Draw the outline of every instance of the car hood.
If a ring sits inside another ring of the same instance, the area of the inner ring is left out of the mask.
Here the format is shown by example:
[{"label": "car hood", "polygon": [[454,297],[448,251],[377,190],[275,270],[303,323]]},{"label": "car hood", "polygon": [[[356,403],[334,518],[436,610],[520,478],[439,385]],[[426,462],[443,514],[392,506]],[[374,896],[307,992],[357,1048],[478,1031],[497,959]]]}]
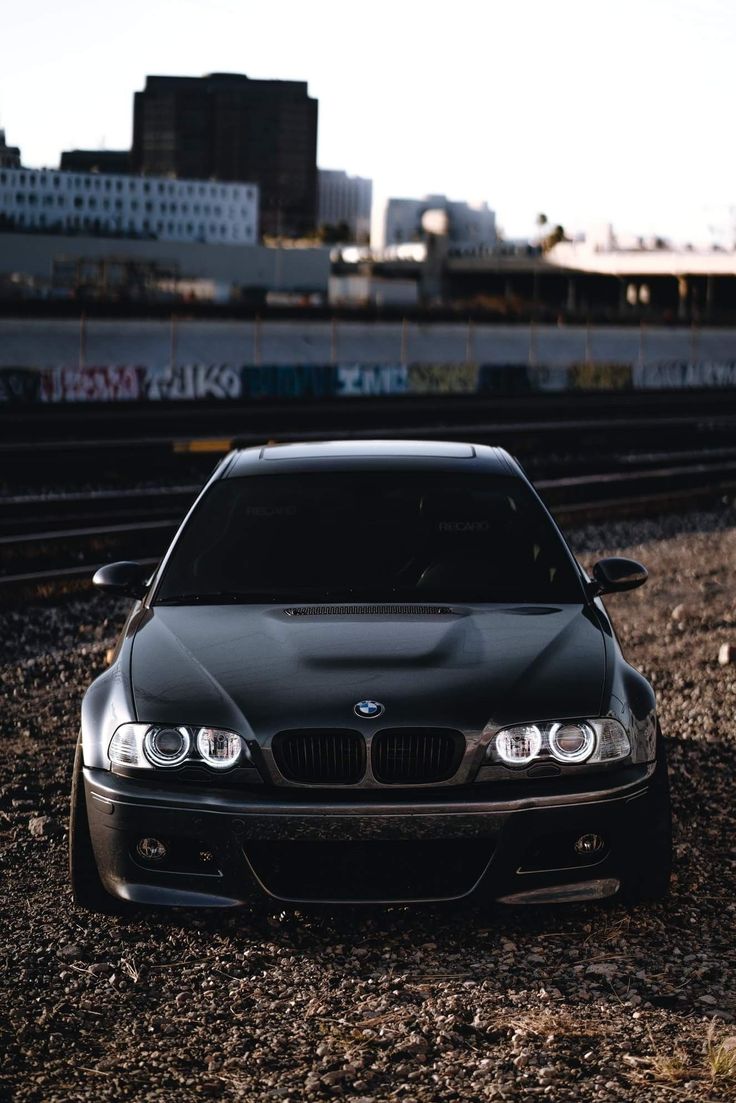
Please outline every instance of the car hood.
[{"label": "car hood", "polygon": [[[592,611],[581,606],[465,606],[440,615],[289,615],[283,607],[246,605],[156,606],[143,615],[131,649],[131,678],[137,718],[141,721],[230,727],[263,740],[281,729],[316,726],[373,728],[397,725],[449,726],[474,732],[489,722],[593,716],[600,714],[606,663],[605,639]],[[353,713],[354,704],[369,697],[386,706],[380,721],[359,720]]]}]

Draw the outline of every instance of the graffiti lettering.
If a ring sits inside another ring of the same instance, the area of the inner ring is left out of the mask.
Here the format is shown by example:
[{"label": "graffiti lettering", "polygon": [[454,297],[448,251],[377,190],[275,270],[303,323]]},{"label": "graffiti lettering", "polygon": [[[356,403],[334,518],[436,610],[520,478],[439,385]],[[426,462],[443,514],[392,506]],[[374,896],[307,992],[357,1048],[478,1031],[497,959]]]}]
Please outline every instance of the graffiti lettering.
[{"label": "graffiti lettering", "polygon": [[40,384],[41,380],[40,373],[31,369],[9,367],[0,369],[0,403],[35,402],[40,399]]},{"label": "graffiti lettering", "polygon": [[408,389],[410,393],[422,394],[445,393],[451,394],[474,393],[478,390],[479,369],[476,364],[462,363],[418,364],[408,365]]},{"label": "graffiti lettering", "polygon": [[137,366],[90,366],[80,367],[57,366],[43,371],[41,375],[41,386],[40,393],[41,401],[50,403],[65,402],[90,402],[135,401],[141,397],[140,377],[141,371]]},{"label": "graffiti lettering", "polygon": [[337,370],[338,394],[344,396],[390,395],[406,393],[408,386],[408,368],[400,365],[373,366],[353,365],[340,365]]},{"label": "graffiti lettering", "polygon": [[719,362],[715,361],[690,362],[664,361],[662,362],[638,365],[632,369],[633,384],[636,389],[651,390],[672,388],[707,387],[736,387],[736,362],[732,361]]},{"label": "graffiti lettering", "polygon": [[332,397],[336,392],[336,370],[333,366],[313,365],[303,366],[271,366],[245,367],[241,369],[242,389],[242,396],[255,399],[270,398],[311,398]]},{"label": "graffiti lettering", "polygon": [[164,400],[185,401],[208,399],[235,399],[241,397],[241,376],[240,369],[224,364],[214,365],[188,364],[164,369],[147,369],[144,378],[144,389],[147,399],[154,401]]}]

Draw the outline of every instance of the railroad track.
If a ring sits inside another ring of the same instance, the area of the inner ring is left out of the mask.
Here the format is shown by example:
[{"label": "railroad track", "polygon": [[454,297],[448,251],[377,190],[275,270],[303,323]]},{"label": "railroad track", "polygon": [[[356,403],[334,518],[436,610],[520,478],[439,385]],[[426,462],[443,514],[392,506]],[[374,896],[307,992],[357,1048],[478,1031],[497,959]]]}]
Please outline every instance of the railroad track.
[{"label": "railroad track", "polygon": [[[0,591],[4,594],[89,578],[98,566],[115,558],[136,558],[154,566],[202,484],[189,484],[120,490],[75,491],[46,494],[15,495],[5,499],[0,508]],[[736,448],[723,448],[704,453],[688,451],[627,457],[618,457],[619,470],[576,472],[556,477],[536,480],[536,486],[559,521],[565,526],[594,520],[650,515],[708,504],[736,492]]]}]

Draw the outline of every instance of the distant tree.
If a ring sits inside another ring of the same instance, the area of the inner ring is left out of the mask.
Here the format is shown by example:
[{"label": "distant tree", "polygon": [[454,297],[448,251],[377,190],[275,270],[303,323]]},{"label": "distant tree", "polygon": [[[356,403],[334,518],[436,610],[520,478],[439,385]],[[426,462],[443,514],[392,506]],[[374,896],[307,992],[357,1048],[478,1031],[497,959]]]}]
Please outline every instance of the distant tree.
[{"label": "distant tree", "polygon": [[336,224],[324,223],[319,226],[317,233],[318,240],[323,244],[336,244],[349,243],[353,241],[353,236],[347,222],[343,220]]},{"label": "distant tree", "polygon": [[550,233],[544,236],[541,242],[542,251],[546,253],[552,249],[556,245],[561,242],[569,240],[566,236],[563,226],[558,224],[554,228]]}]

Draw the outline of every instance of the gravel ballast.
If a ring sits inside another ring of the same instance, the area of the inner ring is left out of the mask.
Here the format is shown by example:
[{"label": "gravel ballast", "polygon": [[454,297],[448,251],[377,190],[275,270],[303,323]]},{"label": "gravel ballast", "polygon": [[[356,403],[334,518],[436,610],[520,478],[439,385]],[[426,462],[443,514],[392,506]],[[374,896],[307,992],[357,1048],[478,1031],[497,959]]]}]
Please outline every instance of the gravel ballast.
[{"label": "gravel ballast", "polygon": [[675,877],[668,901],[629,909],[617,904],[550,909],[384,909],[317,912],[278,911],[144,913],[123,919],[90,916],[71,905],[66,874],[66,823],[71,767],[82,692],[103,666],[126,607],[97,595],[0,614],[0,671],[4,704],[0,725],[0,1098],[49,1103],[58,1100],[318,1100],[339,1097],[370,1103],[452,1100],[734,1100],[736,1093],[736,834],[734,830],[736,663],[719,661],[726,643],[736,652],[736,513],[592,526],[571,536],[585,564],[606,553],[633,554],[652,570],[646,588],[608,600],[627,656],[654,682],[669,747],[675,817]]}]

